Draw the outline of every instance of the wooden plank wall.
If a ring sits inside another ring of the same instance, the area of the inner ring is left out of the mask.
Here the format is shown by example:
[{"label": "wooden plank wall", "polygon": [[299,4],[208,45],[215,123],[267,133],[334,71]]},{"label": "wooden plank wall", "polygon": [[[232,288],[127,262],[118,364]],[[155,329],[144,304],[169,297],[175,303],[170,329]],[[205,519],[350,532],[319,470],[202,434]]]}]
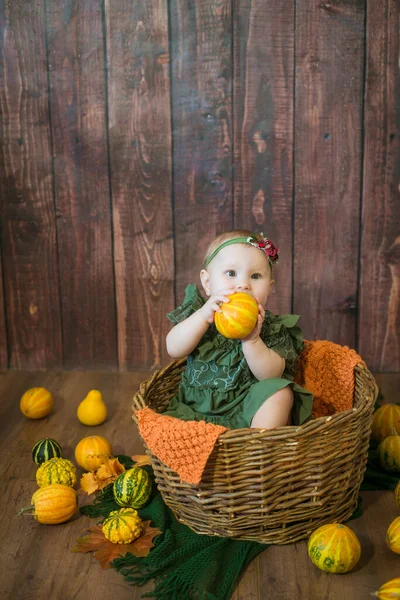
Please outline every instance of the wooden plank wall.
[{"label": "wooden plank wall", "polygon": [[0,193],[1,197],[0,280],[0,368],[130,369],[159,367],[168,361],[163,341],[170,326],[164,314],[182,301],[186,284],[197,279],[206,247],[217,233],[236,226],[265,231],[279,245],[281,258],[269,309],[300,314],[306,339],[328,339],[357,349],[372,370],[400,371],[400,123],[399,30],[400,0],[339,0],[333,4],[314,0],[85,0],[0,0]]}]

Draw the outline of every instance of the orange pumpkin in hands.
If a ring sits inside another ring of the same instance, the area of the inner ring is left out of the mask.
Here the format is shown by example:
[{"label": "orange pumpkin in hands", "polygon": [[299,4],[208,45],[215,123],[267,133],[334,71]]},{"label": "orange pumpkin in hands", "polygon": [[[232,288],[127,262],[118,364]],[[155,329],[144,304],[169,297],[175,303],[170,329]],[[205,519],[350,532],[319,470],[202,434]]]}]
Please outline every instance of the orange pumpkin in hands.
[{"label": "orange pumpkin in hands", "polygon": [[225,337],[231,339],[242,339],[249,335],[256,325],[259,313],[258,304],[252,296],[246,293],[240,292],[227,295],[231,302],[221,304],[222,313],[214,312],[214,320],[217,330]]}]

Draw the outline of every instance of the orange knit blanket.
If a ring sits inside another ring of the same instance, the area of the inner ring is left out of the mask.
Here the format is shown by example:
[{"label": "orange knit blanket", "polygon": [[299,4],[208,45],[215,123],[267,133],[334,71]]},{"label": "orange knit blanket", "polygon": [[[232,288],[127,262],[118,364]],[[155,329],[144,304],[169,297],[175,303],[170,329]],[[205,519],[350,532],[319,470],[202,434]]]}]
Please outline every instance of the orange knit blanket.
[{"label": "orange knit blanket", "polygon": [[[183,481],[193,484],[199,484],[207,461],[219,436],[228,429],[203,421],[182,421],[176,418],[159,414],[147,407],[136,412],[140,435],[152,453],[173,470],[178,473]],[[361,358],[354,350],[323,340],[305,341],[305,347],[299,358],[297,375],[294,381],[314,394],[312,415],[316,417],[329,415],[352,407],[354,390],[354,367],[360,362],[365,365]]]}]

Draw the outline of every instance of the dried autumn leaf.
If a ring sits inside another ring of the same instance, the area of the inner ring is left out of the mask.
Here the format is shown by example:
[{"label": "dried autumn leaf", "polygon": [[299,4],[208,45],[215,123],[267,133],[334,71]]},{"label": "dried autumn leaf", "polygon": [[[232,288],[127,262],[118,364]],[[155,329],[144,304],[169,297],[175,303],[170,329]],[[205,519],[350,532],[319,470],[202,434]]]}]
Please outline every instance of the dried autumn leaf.
[{"label": "dried autumn leaf", "polygon": [[107,460],[100,466],[96,472],[97,478],[103,480],[110,479],[113,481],[123,472],[125,471],[125,467],[119,462],[117,458],[107,458]]},{"label": "dried autumn leaf", "polygon": [[95,475],[92,471],[88,473],[84,473],[81,478],[80,481],[80,486],[82,490],[88,494],[92,494],[99,489],[98,487],[98,483],[96,479]]},{"label": "dried autumn leaf", "polygon": [[149,456],[147,455],[135,455],[131,456],[131,458],[136,464],[133,466],[138,467],[139,467],[152,464]]},{"label": "dried autumn leaf", "polygon": [[95,472],[90,470],[90,473],[83,474],[80,481],[81,489],[87,493],[92,494],[96,491],[102,489],[114,481],[121,473],[125,471],[125,467],[119,462],[117,458],[111,457],[107,457],[104,463]]},{"label": "dried autumn leaf", "polygon": [[130,544],[116,544],[111,542],[104,536],[101,526],[96,526],[89,528],[89,534],[76,540],[76,545],[70,550],[73,552],[94,552],[94,556],[100,563],[103,569],[110,568],[110,564],[113,560],[130,552],[137,557],[143,557],[147,556],[154,545],[153,538],[162,533],[159,529],[150,526],[150,520],[143,522],[143,534],[134,542]]}]

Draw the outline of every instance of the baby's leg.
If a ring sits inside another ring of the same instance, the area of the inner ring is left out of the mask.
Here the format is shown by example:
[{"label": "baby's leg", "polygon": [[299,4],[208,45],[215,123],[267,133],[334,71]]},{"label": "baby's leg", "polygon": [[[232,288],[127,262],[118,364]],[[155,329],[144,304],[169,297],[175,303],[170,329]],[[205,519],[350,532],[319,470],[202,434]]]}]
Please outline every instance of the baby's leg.
[{"label": "baby's leg", "polygon": [[255,414],[250,425],[253,428],[258,428],[273,429],[273,428],[290,424],[290,414],[293,404],[293,391],[289,385],[278,391],[267,399],[261,406]]}]

